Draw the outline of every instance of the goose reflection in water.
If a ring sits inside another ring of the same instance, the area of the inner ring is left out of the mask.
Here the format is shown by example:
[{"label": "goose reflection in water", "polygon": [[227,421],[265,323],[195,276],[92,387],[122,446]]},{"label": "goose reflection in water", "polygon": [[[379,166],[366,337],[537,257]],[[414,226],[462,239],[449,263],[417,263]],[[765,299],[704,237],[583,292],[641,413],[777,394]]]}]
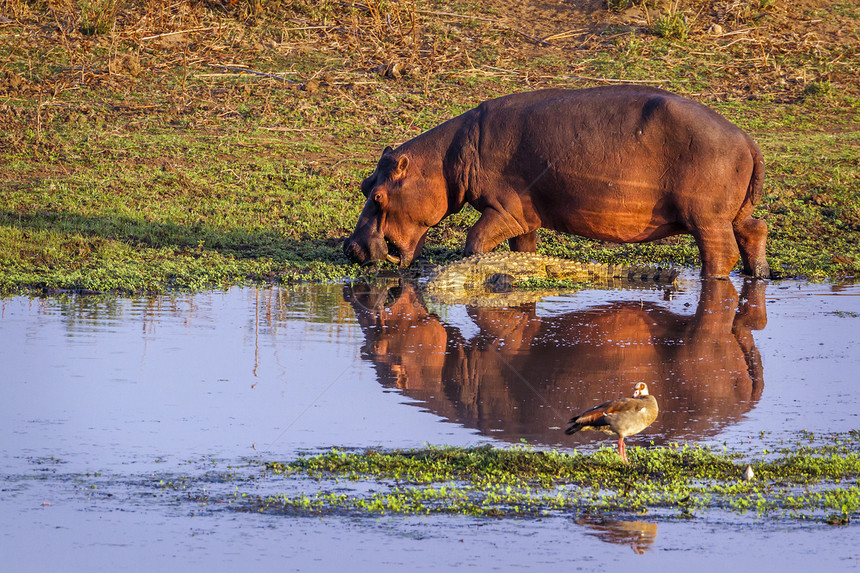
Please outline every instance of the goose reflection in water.
[{"label": "goose reflection in water", "polygon": [[591,529],[590,534],[605,542],[616,544],[629,544],[635,553],[644,554],[655,542],[657,534],[657,523],[638,521],[627,521],[610,519],[590,518],[577,519],[576,523]]},{"label": "goose reflection in water", "polygon": [[740,298],[731,281],[704,279],[695,314],[674,313],[665,303],[643,301],[631,291],[632,300],[607,302],[550,316],[538,315],[535,302],[507,308],[469,307],[465,309],[478,331],[466,333],[428,310],[420,290],[407,282],[345,286],[344,297],[352,305],[366,339],[362,356],[374,365],[383,386],[396,387],[440,417],[501,439],[571,445],[596,439],[580,433],[567,439],[562,429],[572,414],[627,393],[634,384],[643,381],[660,400],[660,417],[638,440],[660,443],[678,438],[693,439],[716,434],[725,426],[742,418],[759,400],[763,387],[762,362],[751,333],[766,326],[764,282],[745,281]]}]

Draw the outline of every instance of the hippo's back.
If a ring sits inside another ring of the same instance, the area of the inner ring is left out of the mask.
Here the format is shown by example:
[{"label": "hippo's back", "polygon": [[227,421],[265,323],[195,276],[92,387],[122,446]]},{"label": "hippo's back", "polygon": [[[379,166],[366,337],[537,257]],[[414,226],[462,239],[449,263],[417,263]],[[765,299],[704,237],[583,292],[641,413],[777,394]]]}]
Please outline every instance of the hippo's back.
[{"label": "hippo's back", "polygon": [[571,141],[587,141],[591,147],[598,147],[602,142],[619,144],[632,140],[642,143],[657,138],[662,146],[688,138],[691,133],[700,138],[715,138],[733,143],[740,141],[751,141],[741,129],[707,106],[661,89],[644,86],[606,86],[578,90],[550,89],[508,95],[484,102],[476,110],[481,131],[485,137],[494,134],[501,135],[510,130],[517,131],[521,140],[536,140],[566,148]]}]

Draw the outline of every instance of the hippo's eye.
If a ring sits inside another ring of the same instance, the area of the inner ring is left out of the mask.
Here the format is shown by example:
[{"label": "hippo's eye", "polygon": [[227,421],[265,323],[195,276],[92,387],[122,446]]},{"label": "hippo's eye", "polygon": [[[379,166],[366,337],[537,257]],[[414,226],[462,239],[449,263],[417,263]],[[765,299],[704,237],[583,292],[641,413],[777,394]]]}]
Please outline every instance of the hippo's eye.
[{"label": "hippo's eye", "polygon": [[387,194],[382,190],[378,189],[372,192],[372,197],[374,202],[378,209],[384,209],[387,203]]}]

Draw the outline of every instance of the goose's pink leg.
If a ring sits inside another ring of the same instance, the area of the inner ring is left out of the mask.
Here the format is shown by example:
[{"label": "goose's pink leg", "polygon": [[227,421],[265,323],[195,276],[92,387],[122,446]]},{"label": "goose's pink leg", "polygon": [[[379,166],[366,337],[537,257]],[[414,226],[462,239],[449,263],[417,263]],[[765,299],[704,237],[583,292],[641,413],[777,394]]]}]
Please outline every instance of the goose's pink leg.
[{"label": "goose's pink leg", "polygon": [[619,438],[618,443],[619,453],[622,459],[625,463],[629,463],[629,461],[626,455],[626,446],[624,442],[623,438]]}]

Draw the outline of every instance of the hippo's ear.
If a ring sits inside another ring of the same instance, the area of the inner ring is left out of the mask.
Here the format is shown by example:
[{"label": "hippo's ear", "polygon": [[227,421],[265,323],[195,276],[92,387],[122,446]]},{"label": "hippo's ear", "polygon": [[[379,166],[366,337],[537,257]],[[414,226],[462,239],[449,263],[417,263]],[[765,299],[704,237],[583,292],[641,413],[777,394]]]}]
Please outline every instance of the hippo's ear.
[{"label": "hippo's ear", "polygon": [[383,156],[393,153],[393,148],[390,146],[386,146],[382,153],[382,157]]},{"label": "hippo's ear", "polygon": [[409,160],[407,156],[404,155],[398,158],[397,164],[394,170],[393,175],[396,179],[404,176],[409,164]]}]

